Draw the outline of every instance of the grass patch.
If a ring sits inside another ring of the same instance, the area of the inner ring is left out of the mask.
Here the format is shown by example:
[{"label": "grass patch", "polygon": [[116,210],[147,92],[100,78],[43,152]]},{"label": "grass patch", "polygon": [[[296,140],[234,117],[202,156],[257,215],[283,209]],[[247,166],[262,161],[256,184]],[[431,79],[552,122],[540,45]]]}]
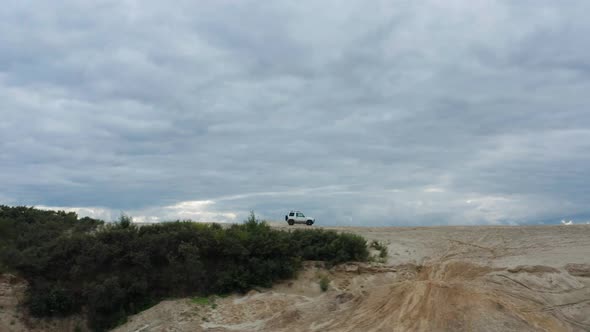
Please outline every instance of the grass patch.
[{"label": "grass patch", "polygon": [[208,297],[193,297],[191,300],[191,302],[196,304],[203,305],[207,305],[211,304],[211,302]]},{"label": "grass patch", "polygon": [[213,297],[193,297],[192,299],[191,297],[191,302],[198,305],[205,306],[210,305],[212,309],[216,309],[218,305],[215,302],[215,298]]},{"label": "grass patch", "polygon": [[322,276],[319,282],[320,288],[323,291],[321,292],[325,292],[328,290],[330,281],[328,277],[324,275],[325,276]]},{"label": "grass patch", "polygon": [[380,242],[375,240],[373,240],[370,244],[370,248],[374,249],[379,251],[378,258],[376,261],[383,263],[385,262],[388,255],[388,249],[385,243]]}]

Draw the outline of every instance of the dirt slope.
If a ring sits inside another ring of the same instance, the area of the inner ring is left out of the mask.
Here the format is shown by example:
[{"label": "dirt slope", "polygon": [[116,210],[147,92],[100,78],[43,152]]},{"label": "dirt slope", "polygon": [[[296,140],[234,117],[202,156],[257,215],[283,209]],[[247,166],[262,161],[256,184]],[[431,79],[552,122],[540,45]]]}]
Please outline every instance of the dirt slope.
[{"label": "dirt slope", "polygon": [[[295,280],[283,283],[268,290],[253,291],[247,295],[213,299],[214,305],[193,304],[189,299],[166,301],[134,317],[115,331],[386,331],[590,331],[590,226],[556,226],[552,227],[435,227],[413,228],[332,228],[341,231],[353,232],[388,244],[389,260],[383,265],[351,264],[326,270],[320,263],[307,262],[305,270]],[[326,275],[331,281],[327,292],[320,292],[319,279]],[[276,228],[293,229],[281,224],[274,224]]]}]

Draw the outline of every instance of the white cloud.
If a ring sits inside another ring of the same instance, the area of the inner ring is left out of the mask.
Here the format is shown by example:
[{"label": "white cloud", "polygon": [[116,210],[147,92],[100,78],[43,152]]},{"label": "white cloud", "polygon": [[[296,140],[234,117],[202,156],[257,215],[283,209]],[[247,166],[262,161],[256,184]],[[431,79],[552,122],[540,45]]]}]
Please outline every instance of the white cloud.
[{"label": "white cloud", "polygon": [[182,219],[188,219],[200,222],[235,222],[237,217],[236,213],[228,211],[217,211],[214,206],[215,202],[211,200],[206,200],[204,201],[185,201],[172,205],[166,206],[162,208],[164,216],[171,219],[179,218]]},{"label": "white cloud", "polygon": [[134,222],[145,223],[150,223],[179,220],[190,220],[198,222],[217,222],[221,223],[230,222],[236,222],[238,217],[237,213],[229,211],[219,211],[215,209],[215,202],[210,200],[203,201],[185,201],[166,206],[124,211],[117,211],[106,208],[86,207],[68,207],[42,206],[37,206],[37,208],[47,210],[60,210],[77,213],[80,218],[86,216],[107,221],[115,221],[122,213],[132,217]]},{"label": "white cloud", "polygon": [[430,187],[424,189],[424,192],[429,193],[441,193],[446,191],[442,188]]},{"label": "white cloud", "polygon": [[63,207],[51,206],[37,205],[36,208],[44,210],[49,210],[70,212],[74,212],[80,217],[89,217],[102,220],[109,221],[113,220],[119,215],[109,209],[105,208],[89,207]]}]

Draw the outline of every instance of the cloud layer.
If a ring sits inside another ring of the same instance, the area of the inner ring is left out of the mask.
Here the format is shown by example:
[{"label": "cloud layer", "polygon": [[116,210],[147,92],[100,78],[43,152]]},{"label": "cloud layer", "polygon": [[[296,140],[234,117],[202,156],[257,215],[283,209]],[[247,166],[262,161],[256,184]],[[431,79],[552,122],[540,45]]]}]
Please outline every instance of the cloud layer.
[{"label": "cloud layer", "polygon": [[590,110],[590,42],[589,3],[585,1],[450,1],[399,1],[277,2],[249,1],[180,1],[170,4],[154,1],[58,1],[47,3],[12,2],[0,9],[0,203],[81,209],[79,213],[113,219],[123,210],[145,221],[185,218],[222,221],[242,220],[251,208],[267,219],[280,220],[288,209],[301,209],[326,224],[395,225],[540,223],[590,219]]}]

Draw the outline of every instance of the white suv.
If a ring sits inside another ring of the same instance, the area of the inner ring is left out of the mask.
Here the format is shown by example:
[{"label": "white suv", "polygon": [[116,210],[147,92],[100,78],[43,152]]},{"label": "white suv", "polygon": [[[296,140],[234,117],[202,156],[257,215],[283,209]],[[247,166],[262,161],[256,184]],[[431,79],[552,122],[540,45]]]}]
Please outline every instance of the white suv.
[{"label": "white suv", "polygon": [[315,222],[315,218],[310,217],[306,217],[302,212],[298,211],[290,211],[288,215],[285,216],[285,221],[287,221],[289,225],[294,225],[295,223],[306,224],[310,226]]}]

